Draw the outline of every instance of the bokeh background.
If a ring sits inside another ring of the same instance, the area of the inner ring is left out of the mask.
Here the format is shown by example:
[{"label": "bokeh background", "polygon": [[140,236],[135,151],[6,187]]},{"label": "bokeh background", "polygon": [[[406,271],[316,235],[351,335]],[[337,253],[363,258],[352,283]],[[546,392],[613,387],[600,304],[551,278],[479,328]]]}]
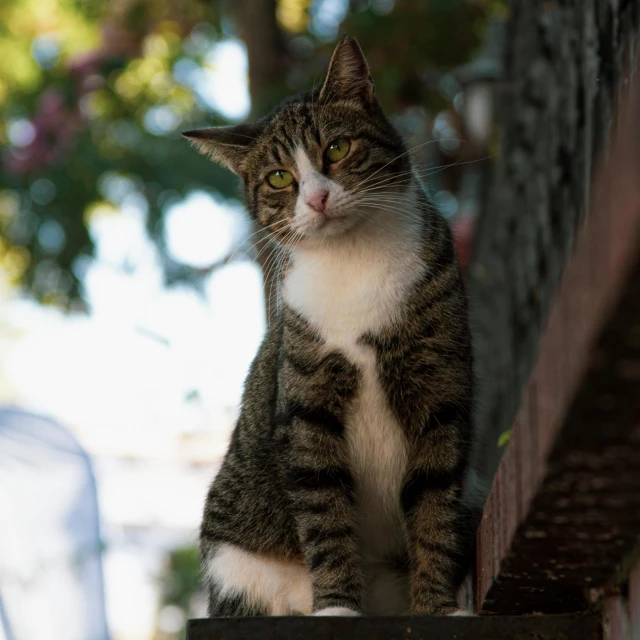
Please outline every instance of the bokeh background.
[{"label": "bokeh background", "polygon": [[0,637],[9,640],[166,640],[183,637],[186,618],[204,614],[204,599],[199,590],[197,530],[206,488],[222,458],[237,410],[244,377],[268,322],[273,254],[246,217],[237,179],[200,156],[178,135],[181,130],[242,121],[264,113],[283,97],[321,82],[334,44],[343,32],[356,37],[367,55],[381,101],[412,148],[416,166],[455,231],[460,257],[466,264],[485,176],[498,141],[492,125],[492,101],[499,89],[506,0],[130,0],[3,0],[0,7]]}]

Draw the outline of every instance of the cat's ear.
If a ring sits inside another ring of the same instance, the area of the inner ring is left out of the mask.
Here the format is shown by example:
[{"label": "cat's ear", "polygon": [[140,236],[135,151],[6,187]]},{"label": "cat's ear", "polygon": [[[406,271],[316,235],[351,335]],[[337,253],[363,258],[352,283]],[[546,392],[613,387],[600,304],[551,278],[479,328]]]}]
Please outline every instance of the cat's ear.
[{"label": "cat's ear", "polygon": [[238,124],[240,125],[224,126],[193,130],[181,133],[193,143],[197,150],[230,169],[237,174],[242,174],[247,154],[253,146],[262,129],[261,124]]},{"label": "cat's ear", "polygon": [[359,99],[371,104],[374,100],[374,84],[365,57],[356,40],[344,36],[334,50],[325,81],[320,91],[319,100],[330,100],[336,98]]}]

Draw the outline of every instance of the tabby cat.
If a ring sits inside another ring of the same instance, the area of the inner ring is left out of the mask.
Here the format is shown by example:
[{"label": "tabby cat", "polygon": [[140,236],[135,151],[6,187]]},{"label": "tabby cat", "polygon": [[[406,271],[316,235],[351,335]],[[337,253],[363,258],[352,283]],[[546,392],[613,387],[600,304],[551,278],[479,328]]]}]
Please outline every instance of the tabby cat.
[{"label": "tabby cat", "polygon": [[257,123],[190,131],[184,134],[202,151],[243,178],[249,212],[275,242],[280,253],[279,308],[248,374],[239,418],[223,464],[208,492],[200,536],[211,616],[287,615],[452,614],[459,612],[455,593],[465,574],[474,531],[474,508],[470,500],[470,452],[472,444],[472,354],[465,292],[450,230],[421,187],[401,138],[381,110],[364,56],[355,40],[344,38],[334,51],[324,85],[288,101]]}]

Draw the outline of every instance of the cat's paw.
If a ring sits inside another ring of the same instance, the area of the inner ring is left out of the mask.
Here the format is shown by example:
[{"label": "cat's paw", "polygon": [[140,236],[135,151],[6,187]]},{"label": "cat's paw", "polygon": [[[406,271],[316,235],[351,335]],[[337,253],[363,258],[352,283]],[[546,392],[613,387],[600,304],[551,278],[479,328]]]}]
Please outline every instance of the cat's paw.
[{"label": "cat's paw", "polygon": [[327,607],[314,612],[313,612],[312,616],[345,616],[347,617],[360,616],[360,613],[345,607]]},{"label": "cat's paw", "polygon": [[476,614],[472,611],[468,609],[460,608],[458,608],[447,614],[448,616],[453,617],[469,617],[476,616]]}]

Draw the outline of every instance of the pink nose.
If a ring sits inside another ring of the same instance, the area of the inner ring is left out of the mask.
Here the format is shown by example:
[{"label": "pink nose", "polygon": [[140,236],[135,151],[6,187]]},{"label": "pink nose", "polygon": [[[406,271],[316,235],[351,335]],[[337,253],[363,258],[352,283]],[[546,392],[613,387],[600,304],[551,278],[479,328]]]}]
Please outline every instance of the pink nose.
[{"label": "pink nose", "polygon": [[324,212],[329,191],[326,189],[320,189],[315,191],[305,198],[305,203],[312,208],[321,213]]}]

